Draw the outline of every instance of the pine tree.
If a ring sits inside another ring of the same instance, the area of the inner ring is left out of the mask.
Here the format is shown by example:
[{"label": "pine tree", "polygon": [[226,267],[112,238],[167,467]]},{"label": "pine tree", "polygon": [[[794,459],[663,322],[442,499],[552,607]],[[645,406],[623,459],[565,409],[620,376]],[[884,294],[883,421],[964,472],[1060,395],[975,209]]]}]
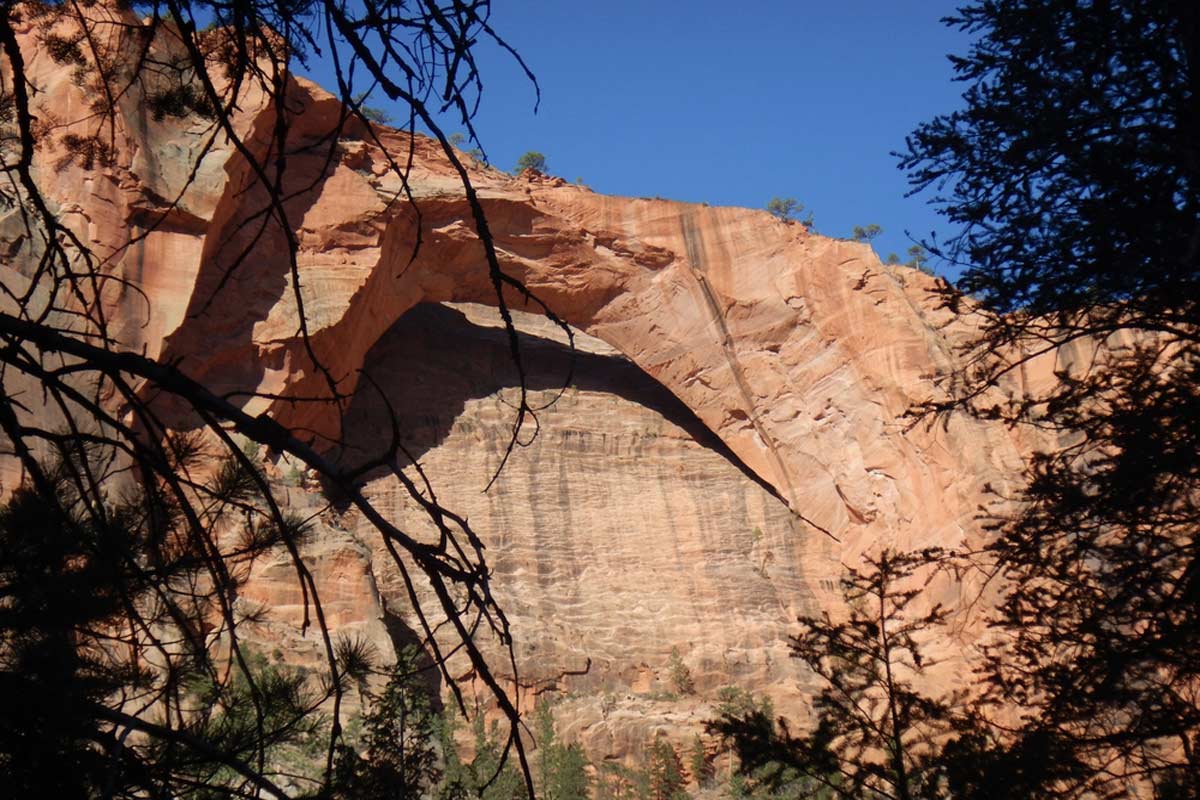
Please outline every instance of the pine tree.
[{"label": "pine tree", "polygon": [[443,713],[438,719],[435,728],[442,759],[442,779],[433,795],[439,800],[465,800],[476,796],[474,777],[469,765],[463,762],[458,752],[455,738],[460,726],[454,706],[448,705]]},{"label": "pine tree", "polygon": [[550,703],[542,702],[536,707],[534,721],[537,738],[539,774],[541,790],[539,797],[549,800],[581,800],[588,797],[590,782],[587,772],[588,762],[581,748],[576,744],[566,745],[559,741],[554,731],[554,720]]},{"label": "pine tree", "polygon": [[[944,797],[946,765],[940,743],[952,739],[965,742],[965,723],[953,715],[957,697],[929,697],[914,688],[913,681],[925,668],[917,637],[942,625],[947,612],[938,605],[921,614],[910,610],[921,589],[912,582],[917,572],[942,556],[938,550],[906,554],[884,553],[868,559],[865,571],[850,569],[841,581],[848,617],[836,623],[828,615],[800,617],[801,630],[792,640],[793,656],[803,661],[824,684],[814,701],[815,729],[795,737],[783,723],[778,728],[769,714],[745,702],[725,704],[722,717],[709,727],[732,742],[750,787],[780,791],[820,787],[842,799],[879,796],[910,800]],[[959,755],[969,758],[964,747]]]},{"label": "pine tree", "polygon": [[690,695],[695,693],[695,685],[690,670],[684,662],[677,647],[672,647],[668,664],[669,679],[673,690],[680,695]]},{"label": "pine tree", "polygon": [[682,762],[674,746],[664,737],[660,736],[651,743],[647,768],[649,788],[649,800],[687,800],[688,796],[685,790],[686,781],[683,772]]},{"label": "pine tree", "polygon": [[441,776],[436,747],[437,725],[428,690],[421,679],[418,651],[412,647],[401,649],[385,688],[379,696],[371,698],[371,709],[365,716],[365,753],[362,757],[346,746],[339,748],[338,760],[339,792],[342,797],[366,800],[396,800],[419,796],[437,783]]},{"label": "pine tree", "polygon": [[699,788],[705,788],[711,780],[713,775],[713,769],[710,756],[701,737],[696,734],[689,752],[689,768],[692,778]]},{"label": "pine tree", "polygon": [[814,216],[812,212],[801,218],[805,211],[805,206],[794,198],[783,198],[776,196],[771,199],[766,206],[767,211],[781,221],[788,222],[798,219],[804,227],[812,228],[814,224]]},{"label": "pine tree", "polygon": [[474,795],[486,800],[526,800],[528,793],[525,782],[516,766],[510,750],[508,759],[504,759],[504,747],[497,739],[497,725],[487,726],[481,714],[477,714],[473,722],[475,738],[475,756],[469,766]]},{"label": "pine tree", "polygon": [[[6,709],[0,717],[0,766],[10,791],[21,796],[89,796],[102,787],[113,797],[184,796],[202,782],[211,796],[234,795],[259,787],[279,793],[280,755],[285,748],[301,746],[322,723],[314,710],[330,693],[312,691],[300,671],[265,665],[265,659],[239,644],[220,657],[209,644],[214,618],[224,633],[254,613],[243,607],[238,617],[221,617],[251,563],[287,536],[301,536],[299,525],[285,521],[287,532],[240,514],[259,499],[253,476],[236,457],[220,461],[207,481],[192,483],[195,517],[187,518],[167,485],[151,473],[113,498],[92,491],[118,463],[112,449],[98,443],[84,445],[65,438],[60,456],[46,466],[30,460],[41,488],[22,486],[0,509],[0,690]],[[203,539],[186,535],[197,530],[209,535],[219,526],[240,545],[222,563],[230,582],[214,587]],[[177,436],[168,441],[166,451],[180,472],[194,470],[201,455],[195,437]],[[139,706],[158,707],[163,715],[155,719],[130,713]],[[297,779],[320,782],[320,762]]]},{"label": "pine tree", "polygon": [[[991,542],[973,558],[1002,598],[993,617],[984,678],[1006,753],[977,785],[1003,788],[1014,795],[1060,797],[1200,793],[1200,504],[1200,390],[1200,11],[1195,3],[1166,0],[999,0],[966,3],[945,21],[974,39],[966,53],[951,58],[965,103],[923,124],[909,137],[902,165],[916,189],[933,189],[933,202],[960,232],[938,248],[942,257],[964,268],[957,285],[971,298],[947,288],[942,297],[950,308],[970,308],[979,335],[962,345],[963,370],[945,384],[946,398],[927,407],[932,413],[964,413],[1033,430],[1053,444],[1031,458],[1022,492],[996,495]],[[1036,360],[1054,369],[1055,382],[1013,380]]]},{"label": "pine tree", "polygon": [[880,225],[872,223],[865,226],[854,226],[852,230],[852,238],[856,241],[865,242],[869,242],[876,238],[884,232]]},{"label": "pine tree", "polygon": [[595,796],[596,800],[649,800],[650,789],[648,771],[643,769],[633,769],[617,763],[606,762],[601,764],[598,773]]},{"label": "pine tree", "polygon": [[527,170],[533,170],[540,173],[545,173],[547,169],[546,157],[542,153],[535,151],[528,151],[520,156],[514,168],[514,174],[519,174]]},{"label": "pine tree", "polygon": [[549,782],[545,790],[546,800],[585,800],[589,795],[591,782],[587,772],[588,761],[582,749],[578,744],[573,743],[565,746],[560,745],[554,756],[554,763]]}]

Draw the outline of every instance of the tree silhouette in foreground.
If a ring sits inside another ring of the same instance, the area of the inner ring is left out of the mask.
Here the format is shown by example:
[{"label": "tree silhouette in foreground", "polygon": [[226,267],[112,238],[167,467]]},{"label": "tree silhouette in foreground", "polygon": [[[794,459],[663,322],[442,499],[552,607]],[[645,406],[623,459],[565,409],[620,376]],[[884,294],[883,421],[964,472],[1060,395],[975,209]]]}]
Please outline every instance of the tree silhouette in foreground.
[{"label": "tree silhouette in foreground", "polygon": [[349,745],[339,745],[334,782],[335,795],[350,800],[391,800],[395,798],[421,797],[440,780],[439,757],[436,748],[438,720],[432,706],[427,684],[422,680],[418,651],[412,646],[401,650],[390,672],[387,683],[382,692],[370,698],[371,708],[364,716],[364,754],[360,755]]},{"label": "tree silhouette in foreground", "polygon": [[[24,477],[4,511],[0,648],[0,684],[17,711],[0,721],[0,761],[15,794],[132,797],[288,796],[328,787],[341,731],[341,700],[359,660],[330,634],[315,581],[302,555],[302,527],[249,453],[262,445],[311,471],[374,529],[408,590],[422,646],[431,652],[460,708],[466,708],[434,630],[444,626],[508,722],[498,740],[496,772],[518,763],[525,786],[533,786],[517,730],[519,711],[476,644],[485,631],[511,649],[507,619],[492,594],[481,542],[464,519],[438,504],[429,482],[394,438],[368,459],[396,477],[439,532],[433,544],[419,541],[375,509],[362,493],[363,473],[330,461],[303,432],[244,410],[253,397],[218,395],[173,364],[150,360],[121,338],[127,328],[109,317],[119,297],[144,297],[142,286],[111,268],[150,231],[170,222],[205,155],[220,145],[237,154],[246,176],[239,189],[250,206],[238,230],[252,242],[275,241],[286,251],[303,368],[322,378],[325,388],[305,400],[343,408],[349,397],[311,345],[298,256],[300,223],[287,177],[296,150],[323,153],[332,168],[343,138],[382,145],[362,96],[383,97],[401,109],[410,133],[419,125],[431,132],[461,182],[521,380],[509,450],[535,413],[526,401],[521,356],[503,288],[538,306],[538,300],[501,268],[470,176],[434,116],[452,112],[477,145],[472,119],[482,85],[471,48],[488,40],[516,55],[492,29],[488,0],[348,5],[330,0],[223,2],[80,2],[4,4],[0,14],[0,200],[20,235],[7,242],[0,310],[0,452]],[[138,183],[120,143],[147,119],[188,127],[198,138],[179,196],[159,198],[114,252],[96,253],[39,187],[38,176],[70,168]],[[326,660],[324,674],[300,683],[293,674],[257,668],[237,632],[256,613],[237,597],[249,562],[268,549],[289,554],[303,600],[303,633],[315,632]],[[341,108],[324,135],[297,145],[290,134],[300,110],[287,103],[293,65],[319,54],[333,65]],[[33,68],[47,59],[80,88],[88,104],[75,119],[61,119],[39,106],[43,92]],[[278,747],[309,735],[314,702],[329,719],[306,785],[279,771]],[[394,199],[420,208],[408,179],[415,138],[404,151],[385,154],[400,187]],[[237,115],[263,98],[273,107],[272,124],[243,135]],[[238,254],[223,276],[223,287],[257,254],[254,243]],[[413,582],[425,582],[434,602],[421,604]],[[236,696],[240,714],[215,713]]]},{"label": "tree silhouette in foreground", "polygon": [[[225,459],[206,483],[194,485],[190,507],[209,529],[222,524],[238,543],[220,555],[219,567],[227,577],[222,592],[205,585],[214,560],[202,541],[190,537],[184,510],[153,474],[100,508],[86,508],[76,483],[84,472],[103,482],[114,459],[101,448],[87,448],[90,461],[80,462],[67,444],[63,457],[38,475],[56,499],[28,488],[18,489],[0,512],[0,684],[6,710],[0,723],[0,764],[10,785],[60,796],[189,796],[201,786],[214,793],[262,790],[281,794],[280,781],[296,777],[314,786],[321,772],[288,777],[274,758],[284,748],[302,746],[322,724],[316,708],[333,696],[330,685],[318,689],[299,672],[267,665],[243,648],[222,668],[209,653],[215,636],[236,634],[237,626],[253,620],[254,610],[229,602],[254,561],[288,538],[303,538],[303,521],[287,518],[287,531],[241,514],[255,496],[255,483],[235,460]],[[181,475],[195,468],[204,456],[195,436],[171,439],[172,469]]]},{"label": "tree silhouette in foreground", "polygon": [[[983,672],[985,704],[1002,739],[997,780],[1018,772],[1028,780],[1027,797],[1200,796],[1200,471],[1200,313],[1200,13],[1195,4],[1167,0],[1076,3],[1065,0],[1006,0],[966,5],[946,22],[975,37],[968,54],[951,59],[965,90],[965,108],[923,124],[909,138],[902,162],[915,188],[934,191],[934,203],[962,232],[948,242],[931,244],[936,254],[965,268],[957,285],[974,300],[946,287],[945,303],[974,311],[983,322],[981,333],[964,347],[967,369],[946,385],[946,398],[925,408],[928,414],[964,412],[1026,428],[1046,443],[1029,464],[1027,487],[1015,496],[998,496],[991,520],[992,541],[972,557],[1000,598]],[[1053,384],[1024,381],[1028,370],[1054,374]]]},{"label": "tree silhouette in foreground", "polygon": [[887,551],[867,560],[864,570],[848,569],[840,583],[848,614],[839,622],[826,615],[800,617],[800,632],[791,639],[792,655],[806,664],[818,679],[819,690],[813,701],[814,722],[807,733],[793,734],[786,720],[772,721],[769,710],[748,705],[727,707],[709,729],[728,739],[738,757],[740,772],[749,779],[750,796],[803,796],[913,800],[947,796],[948,761],[944,749],[969,729],[969,722],[956,713],[960,697],[925,695],[913,682],[925,679],[926,660],[921,655],[921,639],[940,634],[948,612],[939,605],[918,614],[911,607],[923,588],[915,579],[945,555],[937,550],[900,554]]}]

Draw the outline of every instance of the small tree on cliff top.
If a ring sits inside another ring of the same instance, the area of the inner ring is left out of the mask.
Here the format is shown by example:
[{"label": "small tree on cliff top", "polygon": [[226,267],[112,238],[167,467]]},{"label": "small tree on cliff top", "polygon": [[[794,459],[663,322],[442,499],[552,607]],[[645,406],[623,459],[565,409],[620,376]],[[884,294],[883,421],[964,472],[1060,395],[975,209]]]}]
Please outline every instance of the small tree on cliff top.
[{"label": "small tree on cliff top", "polygon": [[528,151],[520,156],[514,168],[514,173],[519,174],[528,169],[541,173],[547,172],[547,165],[545,156],[541,153],[536,151]]},{"label": "small tree on cliff top", "polygon": [[[773,197],[766,206],[766,210],[778,219],[786,222],[799,219],[805,210],[804,205],[793,198],[787,198]],[[811,211],[807,216],[800,220],[801,224],[811,228],[815,222]]]},{"label": "small tree on cliff top", "polygon": [[869,224],[866,226],[854,226],[852,232],[852,238],[856,241],[869,242],[881,235],[884,230],[877,224]]},{"label": "small tree on cliff top", "polygon": [[908,248],[909,259],[905,264],[910,267],[928,274],[933,274],[933,270],[929,265],[929,253],[923,245],[915,244]]}]

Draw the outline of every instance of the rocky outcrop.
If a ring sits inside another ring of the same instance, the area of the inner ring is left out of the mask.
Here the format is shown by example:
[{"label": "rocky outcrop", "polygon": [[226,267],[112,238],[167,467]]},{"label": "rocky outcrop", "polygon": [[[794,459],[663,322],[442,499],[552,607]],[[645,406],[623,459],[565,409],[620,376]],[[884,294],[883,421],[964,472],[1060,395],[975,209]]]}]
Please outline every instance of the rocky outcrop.
[{"label": "rocky outcrop", "polygon": [[[518,314],[523,358],[541,429],[534,445],[519,448],[489,491],[484,492],[509,439],[516,382],[505,334],[492,310],[496,297],[459,179],[434,141],[346,124],[333,144],[326,141],[341,106],[318,87],[297,79],[287,101],[291,137],[284,193],[289,232],[262,222],[270,204],[241,154],[203,120],[153,120],[133,92],[122,104],[114,161],[102,167],[64,160],[49,142],[40,156],[38,178],[59,213],[125,283],[106,298],[128,347],[168,360],[207,384],[314,436],[330,454],[352,461],[377,446],[387,423],[382,395],[397,409],[406,445],[419,457],[445,504],[468,516],[484,540],[517,641],[522,692],[565,691],[563,728],[598,756],[627,753],[657,727],[681,730],[704,718],[717,688],[730,683],[774,695],[781,707],[801,707],[807,679],[788,656],[786,636],[797,613],[836,607],[840,566],[879,546],[906,548],[977,541],[985,486],[1012,487],[1027,446],[1005,428],[958,416],[916,425],[904,412],[936,392],[935,382],[959,367],[955,350],[973,323],[936,305],[932,277],[881,263],[867,245],[828,238],[754,210],[606,196],[532,172],[516,178],[480,165],[471,170],[503,268],[579,331],[573,378],[557,396],[573,358],[559,331],[538,316]],[[318,519],[310,556],[337,625],[391,643],[413,626],[395,568],[353,514]],[[245,597],[277,609],[267,639],[298,653],[314,645],[287,627],[295,598],[287,570],[263,563]],[[84,104],[80,88],[32,46],[27,56],[42,106],[69,121]],[[368,491],[385,514],[418,532],[428,524],[391,477],[376,477]],[[277,107],[248,97],[235,123],[250,149],[265,149]],[[696,679],[697,697],[672,699],[665,664],[676,646]],[[386,153],[413,153],[409,202]],[[346,407],[304,400],[324,393],[330,375],[352,399]],[[2,267],[6,281],[20,281],[30,261],[19,257]],[[11,253],[23,251],[10,218],[1,229]],[[328,373],[317,370],[300,337],[302,315],[315,357]],[[285,232],[300,243],[297,262],[289,261]],[[297,490],[295,504],[316,504],[316,495]],[[508,303],[531,311],[514,291]]]},{"label": "rocky outcrop", "polygon": [[[961,536],[977,506],[979,481],[1011,473],[1016,453],[1004,434],[958,420],[944,428],[910,430],[902,415],[914,402],[930,397],[933,381],[955,367],[952,351],[954,320],[928,297],[933,280],[910,270],[884,267],[865,245],[820,237],[756,211],[606,197],[554,180],[524,180],[482,170],[475,177],[503,265],[569,323],[609,344],[683,401],[754,473],[773,486],[805,526],[848,543],[881,540],[873,530],[921,530],[923,540],[944,542]],[[397,201],[379,149],[362,141],[343,143],[343,160],[322,180],[323,152],[293,161],[295,185],[316,187],[289,207],[301,245],[298,275],[317,358],[350,389],[370,347],[406,312],[421,302],[494,302],[494,294],[464,199],[445,163],[426,140],[415,142],[420,159],[411,181],[421,191],[416,207]],[[183,322],[167,336],[162,356],[181,360],[193,374],[217,386],[299,397],[320,394],[323,377],[309,366],[298,338],[297,312],[285,250],[270,247],[226,276],[244,249],[251,192],[232,179],[224,201],[242,209],[217,208]],[[335,439],[339,434],[335,409],[278,401],[272,414]],[[319,115],[319,89],[299,87],[313,95],[308,114]],[[409,141],[392,134],[384,144],[407,149]],[[423,241],[412,259],[419,223]]]}]

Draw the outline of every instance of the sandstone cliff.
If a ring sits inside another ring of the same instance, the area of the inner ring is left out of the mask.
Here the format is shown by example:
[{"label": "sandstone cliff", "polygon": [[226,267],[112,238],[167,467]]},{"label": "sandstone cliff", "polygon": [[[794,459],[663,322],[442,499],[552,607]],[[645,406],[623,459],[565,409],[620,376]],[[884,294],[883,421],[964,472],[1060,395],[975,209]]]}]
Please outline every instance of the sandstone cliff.
[{"label": "sandstone cliff", "polygon": [[[134,92],[122,103],[114,161],[103,166],[64,161],[48,141],[37,176],[59,214],[129,286],[106,297],[127,347],[178,363],[186,373],[245,401],[247,409],[311,431],[328,453],[353,464],[388,435],[384,396],[397,411],[405,444],[418,456],[445,504],[468,516],[484,540],[516,638],[523,695],[552,690],[564,694],[560,725],[598,758],[628,755],[657,727],[691,735],[723,684],[771,694],[784,709],[801,708],[808,680],[788,654],[786,636],[797,613],[837,607],[836,579],[866,550],[978,542],[985,485],[1012,487],[1027,447],[1004,428],[961,417],[915,425],[903,414],[959,366],[956,350],[973,323],[936,306],[932,277],[883,264],[866,245],[824,237],[754,210],[605,196],[532,172],[516,178],[479,165],[472,171],[503,266],[579,331],[572,380],[556,397],[573,359],[560,331],[535,314],[517,314],[534,407],[544,404],[536,443],[518,450],[486,493],[509,436],[516,380],[503,331],[491,307],[496,301],[460,182],[435,142],[348,123],[332,152],[324,145],[341,105],[313,84],[298,79],[290,89],[286,211],[300,248],[295,284],[282,231],[258,224],[267,200],[241,154],[203,120],[153,120]],[[414,626],[400,579],[361,519],[327,510],[308,553],[337,628],[363,631],[382,644],[404,639]],[[260,636],[304,659],[316,651],[295,626],[296,590],[282,561],[261,566],[246,596],[275,610]],[[27,57],[44,113],[79,120],[87,100],[60,67],[30,45]],[[429,524],[389,476],[373,478],[368,492],[385,513],[418,532]],[[31,251],[12,212],[0,224],[9,258],[1,268],[7,286],[29,277]],[[303,399],[322,392],[322,379],[299,339],[299,296],[315,355],[353,398],[344,409]],[[278,108],[248,97],[235,123],[251,147],[265,148]],[[676,646],[696,679],[697,697],[671,697],[665,663]],[[410,204],[386,153],[413,150]],[[316,486],[288,490],[296,508],[323,508]],[[939,642],[941,654],[961,655],[970,638]]]}]

